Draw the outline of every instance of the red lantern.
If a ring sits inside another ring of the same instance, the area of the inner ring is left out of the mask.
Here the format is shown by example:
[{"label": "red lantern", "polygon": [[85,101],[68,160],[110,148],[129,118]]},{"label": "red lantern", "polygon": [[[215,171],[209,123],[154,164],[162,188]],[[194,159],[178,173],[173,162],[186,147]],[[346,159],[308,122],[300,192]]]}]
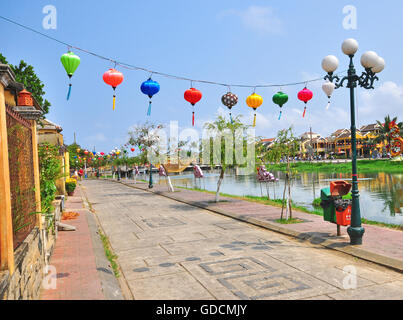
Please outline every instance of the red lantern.
[{"label": "red lantern", "polygon": [[103,152],[100,153],[102,157],[103,156],[106,154]]},{"label": "red lantern", "polygon": [[306,111],[306,107],[307,102],[309,102],[313,97],[313,92],[311,91],[305,87],[305,88],[298,93],[298,99],[304,102],[305,103],[304,114],[303,112],[303,117],[305,117]]},{"label": "red lantern", "polygon": [[[124,78],[122,73],[118,71],[115,69],[111,68],[103,74],[103,79],[105,83],[111,86],[115,92],[116,87],[121,84]],[[115,99],[116,97],[114,92],[113,99],[113,110],[115,110]]]},{"label": "red lantern", "polygon": [[135,148],[131,148],[131,151],[134,152],[135,150]]},{"label": "red lantern", "polygon": [[87,149],[86,151],[85,149],[84,154],[87,155],[88,153]]},{"label": "red lantern", "polygon": [[194,107],[196,103],[200,101],[202,97],[202,93],[198,90],[194,88],[189,88],[191,89],[186,90],[184,94],[184,96],[185,100],[189,102],[192,106],[193,107],[192,116],[192,124],[194,127]]}]

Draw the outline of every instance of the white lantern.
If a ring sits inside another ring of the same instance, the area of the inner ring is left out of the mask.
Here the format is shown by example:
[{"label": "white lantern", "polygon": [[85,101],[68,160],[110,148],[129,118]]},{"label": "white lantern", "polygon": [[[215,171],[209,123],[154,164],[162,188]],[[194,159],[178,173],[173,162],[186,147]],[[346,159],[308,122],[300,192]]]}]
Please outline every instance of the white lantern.
[{"label": "white lantern", "polygon": [[371,69],[374,73],[379,73],[383,71],[385,67],[385,61],[382,57],[378,57],[377,63],[376,66]]},{"label": "white lantern", "polygon": [[330,99],[335,89],[335,84],[329,81],[328,81],[324,83],[322,87],[323,90],[328,97],[329,99],[328,104],[326,108],[327,109],[329,109],[330,105]]},{"label": "white lantern", "polygon": [[358,50],[358,46],[359,48],[358,42],[354,39],[350,38],[345,40],[342,45],[342,50],[344,54],[349,55],[347,56],[354,55]]},{"label": "white lantern", "polygon": [[366,69],[370,69],[375,67],[378,65],[379,57],[376,52],[372,51],[368,51],[364,53],[361,58],[361,62],[362,66]]},{"label": "white lantern", "polygon": [[325,57],[322,62],[322,68],[328,73],[332,73],[337,69],[339,65],[339,61],[338,58],[333,55],[328,55],[330,56]]}]

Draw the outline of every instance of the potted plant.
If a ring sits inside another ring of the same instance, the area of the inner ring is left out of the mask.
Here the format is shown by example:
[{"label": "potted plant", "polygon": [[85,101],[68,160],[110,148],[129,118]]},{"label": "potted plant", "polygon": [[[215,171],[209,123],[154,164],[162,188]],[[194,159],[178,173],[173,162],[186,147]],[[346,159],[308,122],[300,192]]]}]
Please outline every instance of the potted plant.
[{"label": "potted plant", "polygon": [[66,191],[68,195],[69,196],[73,196],[74,194],[74,192],[76,188],[76,183],[72,181],[68,182],[66,182],[65,185]]}]

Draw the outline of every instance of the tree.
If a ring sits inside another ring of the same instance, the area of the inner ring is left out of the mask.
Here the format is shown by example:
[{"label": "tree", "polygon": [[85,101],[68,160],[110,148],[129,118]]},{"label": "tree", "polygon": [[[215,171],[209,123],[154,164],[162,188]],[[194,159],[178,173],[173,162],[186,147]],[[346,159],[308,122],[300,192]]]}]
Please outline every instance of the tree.
[{"label": "tree", "polygon": [[[281,220],[283,220],[284,205],[286,205],[286,209],[290,214],[288,219],[292,220],[292,210],[291,187],[291,180],[294,174],[294,172],[290,165],[290,157],[294,157],[299,151],[299,146],[300,142],[298,138],[294,136],[293,132],[292,127],[287,128],[279,131],[276,139],[274,143],[270,149],[267,153],[267,158],[270,162],[275,163],[279,163],[285,156],[287,164],[285,184],[284,188],[283,197],[283,201],[281,216]],[[286,196],[287,186],[288,188],[288,196]]]},{"label": "tree", "polygon": [[391,135],[390,137],[391,132],[391,128],[393,124],[397,124],[401,130],[400,131],[402,136],[403,132],[403,123],[401,122],[397,123],[397,117],[392,118],[391,120],[390,115],[387,115],[384,120],[384,124],[380,121],[376,121],[380,128],[380,131],[375,139],[376,144],[377,143],[382,143],[386,140],[390,149],[391,141]]},{"label": "tree", "polygon": [[[160,157],[160,150],[159,146],[160,142],[160,137],[157,129],[161,129],[164,127],[161,125],[157,125],[148,122],[135,126],[129,133],[130,137],[128,143],[133,146],[138,146],[143,149],[144,147],[144,151],[142,151],[142,157],[144,160],[148,159],[150,163],[150,171],[149,188],[153,188],[152,179],[152,161],[154,157]],[[170,184],[170,179],[168,179],[168,180]]]},{"label": "tree", "polygon": [[[215,202],[219,202],[219,194],[225,172],[227,168],[237,166],[234,144],[236,139],[242,138],[244,148],[246,140],[244,136],[240,137],[238,136],[243,130],[248,128],[249,126],[244,125],[240,120],[241,116],[234,117],[232,122],[226,120],[224,116],[219,115],[215,121],[204,125],[205,129],[209,130],[211,136],[215,137],[216,141],[214,142],[212,137],[207,141],[203,141],[203,147],[212,149],[219,154],[211,154],[209,161],[211,165],[215,164],[214,158],[220,159],[220,167],[221,165],[219,180],[218,180],[216,193]],[[227,142],[224,136],[226,132],[231,134],[233,139],[233,145],[229,148],[226,144]],[[214,146],[215,142],[220,144],[220,148],[218,151]],[[228,149],[232,150],[231,154],[226,153]]]},{"label": "tree", "polygon": [[21,60],[18,66],[13,65],[8,63],[5,57],[0,53],[0,62],[4,64],[8,64],[14,72],[16,79],[16,81],[22,83],[27,91],[31,92],[36,101],[40,104],[43,110],[43,116],[49,112],[49,108],[51,105],[49,101],[44,98],[45,93],[44,89],[44,85],[35,72],[33,66],[27,64],[25,61]]}]

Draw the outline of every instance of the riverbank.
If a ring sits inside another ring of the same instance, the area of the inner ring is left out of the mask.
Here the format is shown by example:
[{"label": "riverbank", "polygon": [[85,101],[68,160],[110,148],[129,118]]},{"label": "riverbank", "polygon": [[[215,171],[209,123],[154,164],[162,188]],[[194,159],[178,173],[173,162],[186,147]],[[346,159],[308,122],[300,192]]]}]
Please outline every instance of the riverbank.
[{"label": "riverbank", "polygon": [[[279,199],[270,200],[266,197],[250,196],[238,196],[224,193],[220,193],[220,196],[230,198],[259,203],[266,205],[277,207],[281,208],[283,204],[283,200]],[[315,198],[313,205],[313,210],[300,205],[298,205],[292,202],[292,208],[295,210],[301,211],[305,213],[321,216],[323,216],[323,210],[318,203]],[[362,218],[362,223],[391,229],[396,230],[403,231],[403,226],[401,225],[389,224],[370,220]],[[176,186],[176,188],[189,190],[208,193],[211,194],[215,194],[215,192],[200,189],[196,188],[189,188]],[[299,223],[297,220],[295,223]]]},{"label": "riverbank", "polygon": [[[292,162],[291,167],[298,172],[316,172],[339,173],[347,173],[351,172],[351,162],[341,162],[344,160],[340,160],[340,163],[314,162]],[[377,160],[359,160],[357,163],[359,173],[383,172],[390,173],[403,173],[403,161]],[[286,171],[287,163],[283,163],[279,164],[267,164],[266,166],[269,171]]]}]

